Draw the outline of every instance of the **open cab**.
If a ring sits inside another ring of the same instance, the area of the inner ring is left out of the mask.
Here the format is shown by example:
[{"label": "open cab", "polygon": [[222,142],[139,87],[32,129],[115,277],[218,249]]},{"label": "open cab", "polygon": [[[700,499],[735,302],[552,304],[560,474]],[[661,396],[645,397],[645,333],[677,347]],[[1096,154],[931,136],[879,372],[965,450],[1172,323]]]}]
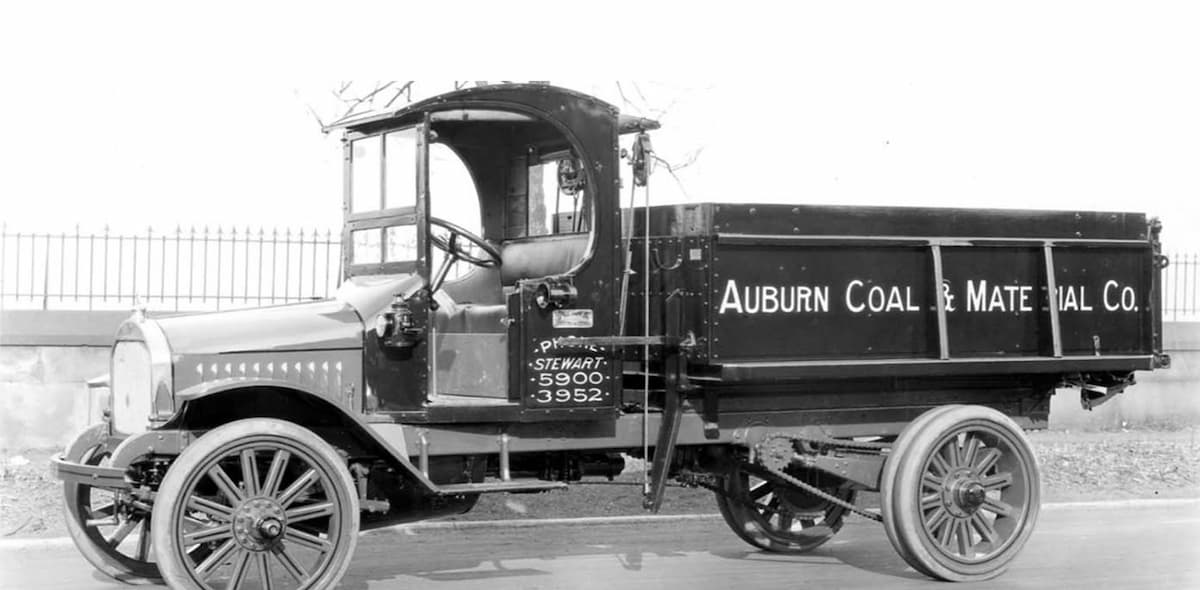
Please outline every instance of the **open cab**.
[{"label": "open cab", "polygon": [[614,419],[620,393],[620,364],[600,345],[560,350],[555,339],[566,336],[601,337],[619,334],[619,304],[623,258],[618,239],[618,134],[658,127],[653,121],[618,116],[613,108],[583,95],[552,88],[520,85],[466,90],[410,106],[402,111],[344,123],[345,193],[344,263],[349,279],[347,290],[361,289],[373,297],[357,305],[369,329],[363,346],[368,411],[399,420],[480,420],[517,420]]}]

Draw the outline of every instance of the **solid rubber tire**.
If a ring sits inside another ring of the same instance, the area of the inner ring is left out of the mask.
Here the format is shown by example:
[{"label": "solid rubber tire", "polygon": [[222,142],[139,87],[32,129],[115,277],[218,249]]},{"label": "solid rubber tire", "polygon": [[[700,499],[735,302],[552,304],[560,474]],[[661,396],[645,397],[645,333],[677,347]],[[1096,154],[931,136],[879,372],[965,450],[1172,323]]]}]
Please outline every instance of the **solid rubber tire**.
[{"label": "solid rubber tire", "polygon": [[151,531],[163,578],[171,588],[202,590],[194,581],[187,565],[180,562],[173,522],[183,488],[194,469],[206,462],[215,453],[222,453],[224,448],[234,446],[248,438],[275,437],[306,447],[315,454],[330,478],[334,489],[329,491],[337,495],[343,526],[336,544],[333,566],[328,569],[308,589],[315,590],[332,588],[340,581],[350,564],[356,544],[360,518],[358,502],[353,481],[343,459],[334,448],[308,429],[287,421],[267,418],[254,418],[236,421],[210,431],[184,450],[168,471],[162,482],[152,517]]},{"label": "solid rubber tire", "polygon": [[[906,550],[902,555],[910,565],[934,578],[946,581],[966,582],[987,580],[1002,575],[1022,549],[1035,527],[1040,508],[1040,478],[1035,453],[1021,429],[1011,418],[996,410],[983,406],[956,406],[952,410],[934,415],[915,431],[894,476],[892,489],[893,521],[896,533]],[[977,566],[966,564],[948,565],[948,560],[940,559],[924,542],[922,518],[915,512],[903,508],[919,504],[920,483],[925,463],[931,453],[940,448],[937,444],[945,434],[971,423],[982,424],[1002,429],[1010,435],[1032,481],[1028,481],[1030,497],[1026,500],[1026,511],[1020,523],[1021,528],[997,557]]]},{"label": "solid rubber tire", "polygon": [[[897,534],[895,526],[894,495],[894,480],[901,464],[905,461],[904,457],[918,431],[936,417],[960,405],[944,405],[927,410],[909,423],[893,443],[892,450],[884,464],[880,479],[880,494],[881,514],[886,534],[897,553],[908,563],[912,563],[912,555],[903,541]],[[933,574],[921,568],[914,568],[932,578]]]}]

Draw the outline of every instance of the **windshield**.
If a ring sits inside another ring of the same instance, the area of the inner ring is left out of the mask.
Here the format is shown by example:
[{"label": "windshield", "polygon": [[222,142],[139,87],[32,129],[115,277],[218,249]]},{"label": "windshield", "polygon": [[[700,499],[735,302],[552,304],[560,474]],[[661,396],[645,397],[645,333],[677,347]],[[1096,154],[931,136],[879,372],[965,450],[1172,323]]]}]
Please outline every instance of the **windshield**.
[{"label": "windshield", "polygon": [[379,135],[369,136],[352,141],[351,160],[352,169],[351,182],[351,213],[355,214],[386,209],[410,208],[416,205],[416,170],[417,166],[416,129],[410,128]]},{"label": "windshield", "polygon": [[[417,262],[419,252],[416,227],[416,212],[419,159],[416,128],[407,128],[359,138],[351,141],[349,211],[351,219],[362,219],[367,221],[354,224],[365,227],[350,231],[351,265]],[[434,142],[429,149],[431,214],[478,234],[481,228],[480,206],[474,182],[468,169],[455,151],[444,144]],[[432,264],[435,268],[441,261],[442,252],[434,248]]]}]

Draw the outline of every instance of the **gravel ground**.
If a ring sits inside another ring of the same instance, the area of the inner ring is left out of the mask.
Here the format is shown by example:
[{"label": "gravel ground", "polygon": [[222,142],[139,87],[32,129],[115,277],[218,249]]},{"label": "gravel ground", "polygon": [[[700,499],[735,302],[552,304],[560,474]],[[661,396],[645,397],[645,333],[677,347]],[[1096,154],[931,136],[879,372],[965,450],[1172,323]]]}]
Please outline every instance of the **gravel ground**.
[{"label": "gravel ground", "polygon": [[[1200,497],[1200,445],[1195,427],[1169,430],[1128,430],[1093,432],[1045,431],[1028,433],[1042,469],[1044,502],[1167,497]],[[49,474],[48,461],[54,450],[0,451],[0,537],[56,537],[66,535],[61,518],[61,484]],[[627,515],[641,514],[640,474],[625,474],[613,482],[600,481],[572,486],[569,490],[535,495],[509,494],[484,495],[472,513],[455,518],[469,520]],[[670,514],[715,512],[715,506],[710,491],[671,486],[661,513]],[[874,494],[864,494],[859,501],[868,506],[875,503]]]}]

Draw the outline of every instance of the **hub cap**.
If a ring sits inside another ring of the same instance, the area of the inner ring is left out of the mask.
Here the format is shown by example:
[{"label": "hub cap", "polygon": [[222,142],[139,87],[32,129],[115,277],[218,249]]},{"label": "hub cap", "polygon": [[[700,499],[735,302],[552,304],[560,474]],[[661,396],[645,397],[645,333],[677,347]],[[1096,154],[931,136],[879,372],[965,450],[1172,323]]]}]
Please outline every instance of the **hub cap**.
[{"label": "hub cap", "polygon": [[286,517],[284,508],[271,499],[263,497],[247,499],[235,509],[233,523],[233,535],[238,544],[251,551],[262,551],[270,548],[276,543],[286,527]]}]

